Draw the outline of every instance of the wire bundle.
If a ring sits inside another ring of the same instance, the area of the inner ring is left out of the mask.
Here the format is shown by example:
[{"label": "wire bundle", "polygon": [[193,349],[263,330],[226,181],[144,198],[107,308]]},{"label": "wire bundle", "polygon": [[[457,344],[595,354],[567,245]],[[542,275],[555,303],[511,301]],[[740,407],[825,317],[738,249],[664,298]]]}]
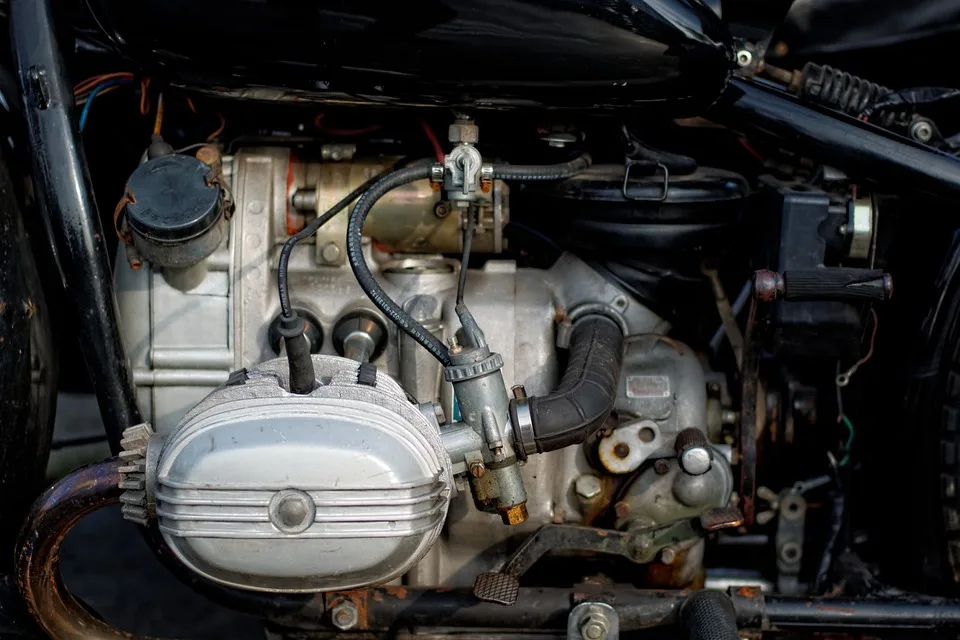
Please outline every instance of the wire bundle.
[{"label": "wire bundle", "polygon": [[87,121],[92,103],[97,96],[110,92],[123,85],[131,84],[134,80],[134,74],[129,72],[116,72],[91,77],[78,83],[74,88],[74,94],[77,105],[83,105],[79,120],[79,130],[83,130]]}]

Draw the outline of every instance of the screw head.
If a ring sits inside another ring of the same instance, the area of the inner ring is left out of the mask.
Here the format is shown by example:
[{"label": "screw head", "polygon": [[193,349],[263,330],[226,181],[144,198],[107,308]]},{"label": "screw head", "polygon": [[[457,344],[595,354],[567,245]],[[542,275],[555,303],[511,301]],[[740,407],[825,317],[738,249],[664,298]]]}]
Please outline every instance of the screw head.
[{"label": "screw head", "polygon": [[330,242],[322,248],[321,256],[324,261],[328,263],[332,263],[337,261],[341,254],[339,246],[334,242]]},{"label": "screw head", "polygon": [[359,621],[359,614],[357,608],[352,602],[346,601],[336,604],[331,613],[331,619],[334,626],[341,630],[346,631],[351,629],[357,625]]},{"label": "screw head", "polygon": [[618,458],[623,459],[627,458],[630,454],[630,448],[628,444],[624,442],[618,442],[614,447],[613,452]]},{"label": "screw head", "polygon": [[575,482],[575,491],[581,499],[588,500],[598,497],[602,491],[602,482],[600,478],[591,474],[583,474],[578,477]]},{"label": "screw head", "polygon": [[436,217],[440,218],[444,218],[448,216],[451,212],[451,208],[448,202],[442,201],[437,203],[434,207],[434,213]]},{"label": "screw head", "polygon": [[676,559],[676,551],[671,547],[667,547],[661,550],[660,557],[661,562],[666,565],[671,565]]},{"label": "screw head", "polygon": [[631,506],[628,502],[624,501],[620,501],[615,504],[615,513],[617,517],[621,519],[625,518],[630,515],[631,511]]},{"label": "screw head", "polygon": [[910,134],[917,140],[921,142],[929,142],[932,138],[933,130],[930,124],[922,119],[912,124],[910,130]]},{"label": "screw head", "polygon": [[664,475],[669,472],[670,466],[668,460],[663,458],[655,460],[654,467],[655,473],[658,475]]},{"label": "screw head", "polygon": [[704,447],[691,447],[682,452],[680,459],[681,468],[688,474],[693,475],[701,475],[707,472],[711,468],[712,458],[708,449]]},{"label": "screw head", "polygon": [[486,469],[483,463],[478,461],[476,461],[470,464],[469,468],[471,475],[475,478],[480,478],[484,476],[486,472]]},{"label": "screw head", "polygon": [[736,56],[737,64],[741,67],[746,67],[750,65],[753,60],[753,55],[748,49],[744,49],[737,52]]}]

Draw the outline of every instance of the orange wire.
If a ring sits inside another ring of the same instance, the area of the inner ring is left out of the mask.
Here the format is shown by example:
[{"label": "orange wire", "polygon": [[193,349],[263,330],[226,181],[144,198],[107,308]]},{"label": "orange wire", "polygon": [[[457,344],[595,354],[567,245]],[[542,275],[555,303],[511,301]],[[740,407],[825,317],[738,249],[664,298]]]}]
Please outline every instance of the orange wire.
[{"label": "orange wire", "polygon": [[162,124],[164,113],[164,108],[163,93],[161,92],[158,98],[156,117],[154,122],[153,135],[160,135],[161,133]]},{"label": "orange wire", "polygon": [[130,72],[115,72],[113,73],[103,74],[86,79],[80,82],[74,86],[74,94],[81,93],[92,88],[101,82],[116,78],[131,78],[132,80],[134,74]]},{"label": "orange wire", "polygon": [[217,115],[220,120],[220,125],[217,130],[216,130],[207,137],[206,142],[211,142],[215,140],[225,129],[226,121],[223,115],[218,111]]},{"label": "orange wire", "polygon": [[189,96],[186,96],[185,99],[188,106],[188,107],[192,113],[197,114],[198,112],[192,100]]},{"label": "orange wire", "polygon": [[[121,88],[117,85],[111,86],[104,89],[99,92],[98,96],[102,96],[116,89]],[[77,101],[78,106],[86,103],[89,97],[83,97]]]},{"label": "orange wire", "polygon": [[140,111],[141,115],[147,115],[150,110],[149,94],[148,92],[151,81],[149,77],[142,77],[140,84],[141,93],[140,102]]}]

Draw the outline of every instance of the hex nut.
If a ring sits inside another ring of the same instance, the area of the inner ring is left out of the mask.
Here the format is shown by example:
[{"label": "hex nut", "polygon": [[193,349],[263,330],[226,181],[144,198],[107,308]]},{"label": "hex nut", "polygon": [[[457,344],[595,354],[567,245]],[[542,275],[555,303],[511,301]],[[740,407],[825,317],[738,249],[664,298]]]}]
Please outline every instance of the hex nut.
[{"label": "hex nut", "polygon": [[477,144],[479,135],[479,127],[471,122],[464,123],[460,122],[456,122],[451,124],[448,130],[448,140],[453,143],[464,143]]},{"label": "hex nut", "polygon": [[349,630],[357,626],[359,619],[359,614],[355,605],[349,601],[343,601],[335,606],[331,612],[331,620],[334,626],[343,631]]},{"label": "hex nut", "polygon": [[585,618],[580,627],[581,636],[586,640],[605,640],[608,634],[608,626],[606,618],[595,614],[591,614]]},{"label": "hex nut", "polygon": [[576,493],[581,499],[588,500],[598,497],[601,493],[603,488],[601,479],[595,475],[589,474],[583,474],[576,479],[574,488]]}]

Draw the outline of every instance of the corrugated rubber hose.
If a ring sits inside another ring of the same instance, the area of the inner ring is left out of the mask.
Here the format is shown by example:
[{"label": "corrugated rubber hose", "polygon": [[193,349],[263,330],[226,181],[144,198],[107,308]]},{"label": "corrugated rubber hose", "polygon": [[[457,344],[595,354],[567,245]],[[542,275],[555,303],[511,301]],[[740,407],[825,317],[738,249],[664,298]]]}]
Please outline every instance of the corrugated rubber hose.
[{"label": "corrugated rubber hose", "polygon": [[680,625],[684,632],[684,637],[688,640],[739,640],[736,612],[730,598],[721,592],[702,590],[691,594],[680,608]]},{"label": "corrugated rubber hose", "polygon": [[610,318],[600,315],[591,315],[578,320],[573,328],[570,342],[568,363],[557,390],[547,396],[530,398],[529,403],[532,426],[537,452],[542,453],[581,443],[601,426],[613,408],[621,373],[624,347],[624,337],[620,326]]}]

